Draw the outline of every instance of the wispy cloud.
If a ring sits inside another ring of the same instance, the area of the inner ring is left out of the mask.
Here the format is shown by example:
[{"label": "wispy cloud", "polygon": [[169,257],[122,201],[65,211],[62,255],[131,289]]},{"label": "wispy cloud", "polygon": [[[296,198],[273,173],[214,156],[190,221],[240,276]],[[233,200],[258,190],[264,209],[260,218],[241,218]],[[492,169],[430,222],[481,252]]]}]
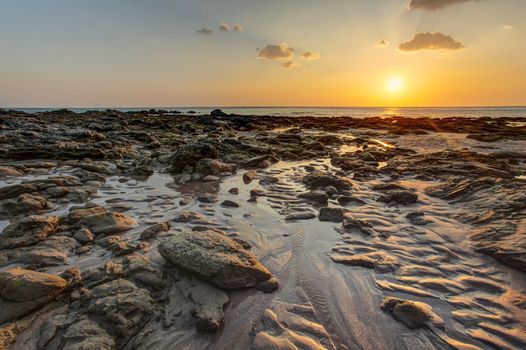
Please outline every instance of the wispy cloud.
[{"label": "wispy cloud", "polygon": [[439,32],[432,33],[428,32],[424,33],[416,33],[413,38],[407,41],[403,42],[399,45],[399,50],[406,52],[413,52],[423,50],[457,50],[461,49],[465,47],[462,43],[456,40],[452,37],[448,35],[443,34]]},{"label": "wispy cloud", "polygon": [[509,25],[502,25],[498,28],[504,30],[513,30],[514,28],[513,26]]},{"label": "wispy cloud", "polygon": [[410,11],[415,10],[439,10],[447,7],[452,5],[469,2],[473,1],[474,2],[481,0],[410,0],[408,4],[408,8]]},{"label": "wispy cloud", "polygon": [[244,30],[242,26],[239,24],[234,24],[232,27],[232,29],[236,32],[242,32]]},{"label": "wispy cloud", "polygon": [[381,40],[377,42],[376,42],[374,46],[378,48],[384,48],[388,47],[389,43],[389,42],[385,40]]},{"label": "wispy cloud", "polygon": [[300,66],[301,65],[297,63],[293,60],[289,60],[291,61],[287,61],[281,64],[281,67],[286,68],[292,68]]},{"label": "wispy cloud", "polygon": [[322,56],[317,52],[310,51],[306,51],[302,53],[301,57],[306,60],[316,60],[320,58]]},{"label": "wispy cloud", "polygon": [[219,25],[219,29],[222,31],[230,31],[230,29],[231,29],[229,24],[225,23],[220,23]]},{"label": "wispy cloud", "polygon": [[205,35],[209,35],[213,33],[213,30],[209,29],[205,27],[202,28],[196,31],[196,33]]}]

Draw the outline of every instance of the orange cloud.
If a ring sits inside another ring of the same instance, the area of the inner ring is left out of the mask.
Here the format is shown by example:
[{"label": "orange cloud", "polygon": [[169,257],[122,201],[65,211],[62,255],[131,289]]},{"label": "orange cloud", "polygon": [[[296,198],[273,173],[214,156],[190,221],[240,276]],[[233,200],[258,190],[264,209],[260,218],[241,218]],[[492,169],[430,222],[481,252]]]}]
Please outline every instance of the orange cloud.
[{"label": "orange cloud", "polygon": [[423,50],[458,50],[466,47],[460,42],[448,35],[443,34],[439,32],[431,33],[427,32],[425,33],[416,33],[412,39],[405,42],[402,42],[399,46],[399,50],[406,52],[411,52]]}]

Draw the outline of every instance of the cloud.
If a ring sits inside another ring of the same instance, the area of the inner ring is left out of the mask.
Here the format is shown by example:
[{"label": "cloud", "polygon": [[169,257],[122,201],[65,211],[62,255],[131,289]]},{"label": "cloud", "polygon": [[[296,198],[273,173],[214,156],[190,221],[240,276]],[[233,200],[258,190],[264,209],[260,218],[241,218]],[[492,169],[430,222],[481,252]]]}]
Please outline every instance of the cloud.
[{"label": "cloud", "polygon": [[376,43],[375,44],[374,46],[378,48],[383,48],[388,47],[389,43],[389,42],[385,40],[381,40]]},{"label": "cloud", "polygon": [[236,32],[242,32],[244,30],[242,26],[239,24],[234,24],[232,27],[232,29]]},{"label": "cloud", "polygon": [[301,65],[297,63],[293,60],[289,60],[281,64],[281,67],[286,68],[293,68]]},{"label": "cloud", "polygon": [[514,28],[513,26],[509,25],[503,25],[499,27],[499,29],[506,30],[513,30]]},{"label": "cloud", "polygon": [[408,4],[408,8],[410,11],[415,10],[437,10],[445,8],[452,5],[469,2],[474,1],[481,1],[479,0],[410,0]]},{"label": "cloud", "polygon": [[421,50],[458,50],[466,47],[460,42],[448,35],[443,34],[439,32],[432,33],[427,32],[425,33],[416,33],[412,39],[406,42],[402,42],[399,46],[399,51],[409,52],[413,52]]},{"label": "cloud", "polygon": [[213,30],[212,30],[204,27],[196,31],[196,33],[205,35],[209,35],[213,33]]},{"label": "cloud", "polygon": [[316,60],[320,58],[320,54],[318,52],[308,51],[304,51],[301,56],[303,59],[310,60]]},{"label": "cloud", "polygon": [[289,46],[285,43],[281,43],[277,45],[270,44],[258,50],[257,58],[275,60],[284,60],[291,61],[294,56],[294,49]]},{"label": "cloud", "polygon": [[220,23],[219,28],[222,31],[230,31],[230,29],[231,29],[229,24],[225,23]]}]

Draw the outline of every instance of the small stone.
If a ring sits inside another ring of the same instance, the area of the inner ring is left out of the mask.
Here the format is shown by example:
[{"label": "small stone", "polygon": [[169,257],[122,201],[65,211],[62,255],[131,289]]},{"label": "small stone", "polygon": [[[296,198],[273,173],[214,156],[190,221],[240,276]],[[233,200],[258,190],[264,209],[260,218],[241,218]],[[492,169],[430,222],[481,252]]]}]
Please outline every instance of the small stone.
[{"label": "small stone", "polygon": [[306,220],[314,219],[316,216],[314,213],[310,212],[300,212],[296,213],[293,213],[285,217],[285,220],[289,221]]},{"label": "small stone", "polygon": [[221,206],[229,208],[239,208],[240,206],[239,204],[233,201],[229,200],[226,200],[221,203]]},{"label": "small stone", "polygon": [[248,184],[252,182],[255,177],[257,177],[257,173],[254,171],[248,171],[250,172],[245,172],[242,177],[245,184]]},{"label": "small stone", "polygon": [[232,188],[228,191],[230,194],[237,195],[239,194],[239,189],[237,187],[233,187],[235,188]]},{"label": "small stone", "polygon": [[72,236],[80,243],[83,244],[91,242],[94,240],[94,236],[92,232],[88,229],[87,228],[83,228],[79,230]]}]

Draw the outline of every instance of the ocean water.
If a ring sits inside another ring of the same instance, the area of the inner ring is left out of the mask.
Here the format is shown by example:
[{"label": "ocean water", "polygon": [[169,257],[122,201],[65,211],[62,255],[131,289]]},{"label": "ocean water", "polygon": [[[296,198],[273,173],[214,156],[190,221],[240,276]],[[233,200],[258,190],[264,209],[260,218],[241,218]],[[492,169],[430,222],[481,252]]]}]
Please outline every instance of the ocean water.
[{"label": "ocean water", "polygon": [[[431,108],[398,108],[356,107],[220,107],[226,113],[246,115],[294,116],[306,116],[327,117],[342,116],[357,117],[392,116],[441,118],[450,117],[522,117],[526,118],[526,107],[471,107]],[[173,111],[187,112],[193,111],[199,114],[208,114],[217,107],[143,107],[139,108],[110,108],[122,111],[135,111],[148,110],[152,108]],[[35,113],[55,110],[56,108],[15,108],[13,109],[31,113]],[[74,111],[80,113],[90,110],[104,110],[108,108],[69,108]]]}]

